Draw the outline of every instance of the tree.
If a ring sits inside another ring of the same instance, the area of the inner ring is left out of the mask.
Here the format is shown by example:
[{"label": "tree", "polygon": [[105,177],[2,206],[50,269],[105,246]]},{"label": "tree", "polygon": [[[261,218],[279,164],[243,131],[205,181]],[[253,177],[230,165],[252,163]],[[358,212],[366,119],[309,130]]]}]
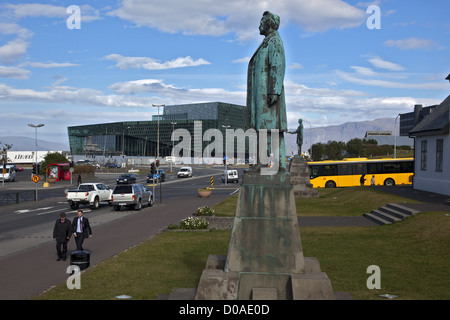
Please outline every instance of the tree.
[{"label": "tree", "polygon": [[317,144],[313,144],[311,148],[312,152],[310,152],[310,154],[312,153],[312,160],[314,161],[318,161],[322,160],[324,153],[325,149],[325,145],[322,143],[315,143]]},{"label": "tree", "polygon": [[328,141],[325,152],[328,157],[329,160],[341,160],[345,151],[346,147],[344,142],[340,141],[339,142],[335,141]]},{"label": "tree", "polygon": [[346,147],[346,149],[350,157],[359,157],[362,155],[363,151],[363,144],[362,140],[358,138],[354,138],[347,142]]},{"label": "tree", "polygon": [[7,150],[11,149],[13,145],[11,144],[6,144],[2,145],[1,141],[0,144],[0,159],[4,161],[5,162],[7,162],[7,156],[6,158],[7,152]]},{"label": "tree", "polygon": [[69,163],[68,159],[64,156],[61,154],[57,152],[53,152],[55,153],[49,153],[44,157],[44,161],[41,163],[40,168],[40,174],[45,174],[49,166],[49,164],[56,163]]}]

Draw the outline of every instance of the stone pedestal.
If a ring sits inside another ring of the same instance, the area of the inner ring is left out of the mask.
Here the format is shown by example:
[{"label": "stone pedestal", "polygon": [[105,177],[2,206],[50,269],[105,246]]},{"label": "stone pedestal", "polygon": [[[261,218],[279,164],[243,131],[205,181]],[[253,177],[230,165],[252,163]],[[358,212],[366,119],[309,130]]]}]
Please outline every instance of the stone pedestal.
[{"label": "stone pedestal", "polygon": [[297,299],[334,299],[331,283],[326,274],[320,271],[320,266],[316,258],[305,258],[303,254],[296,211],[294,193],[289,172],[265,176],[258,173],[244,173],[237,204],[227,256],[210,256],[201,277],[195,299],[200,300],[206,299],[221,300],[278,299],[282,300]]},{"label": "stone pedestal", "polygon": [[300,156],[296,155],[291,161],[290,166],[291,180],[294,190],[294,195],[296,198],[300,198],[319,197],[318,191],[314,189],[312,184],[310,182],[310,175],[308,166],[307,161]]}]

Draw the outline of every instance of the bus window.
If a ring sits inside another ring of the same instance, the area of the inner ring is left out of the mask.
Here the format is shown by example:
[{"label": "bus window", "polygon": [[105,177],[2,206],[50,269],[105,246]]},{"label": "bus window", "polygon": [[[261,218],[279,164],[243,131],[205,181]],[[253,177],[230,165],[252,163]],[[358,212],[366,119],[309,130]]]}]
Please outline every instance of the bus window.
[{"label": "bus window", "polygon": [[338,167],[338,174],[341,175],[352,175],[352,168],[350,164],[339,164]]},{"label": "bus window", "polygon": [[358,175],[367,174],[367,165],[365,164],[353,164],[353,173],[354,175]]},{"label": "bus window", "polygon": [[310,167],[310,177],[311,179],[316,178],[322,176],[328,176],[337,175],[338,169],[337,170],[337,165],[313,165],[311,166]]}]

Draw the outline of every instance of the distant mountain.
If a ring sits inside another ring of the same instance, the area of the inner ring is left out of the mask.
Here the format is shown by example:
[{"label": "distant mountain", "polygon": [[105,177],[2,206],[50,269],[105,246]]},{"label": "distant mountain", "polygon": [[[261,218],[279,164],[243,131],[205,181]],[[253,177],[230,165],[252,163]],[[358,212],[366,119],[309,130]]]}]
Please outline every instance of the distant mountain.
[{"label": "distant mountain", "polygon": [[[394,133],[395,118],[382,118],[370,121],[349,122],[339,125],[315,128],[310,129],[308,124],[304,122],[304,130],[302,150],[304,153],[309,149],[311,145],[319,142],[326,143],[329,141],[340,141],[347,142],[354,138],[364,138],[367,131],[390,131]],[[287,155],[291,155],[293,150],[297,154],[296,135],[286,134],[285,136],[286,152]],[[397,134],[398,132],[398,123],[397,125]],[[289,130],[295,130],[295,128]]]},{"label": "distant mountain", "polygon": [[[26,137],[14,136],[2,136],[0,139],[0,145],[4,146],[5,144],[12,145],[11,151],[35,151],[35,139]],[[38,139],[38,143],[37,150],[40,151],[66,151],[70,150],[69,146],[65,144],[61,143],[52,142]]]}]

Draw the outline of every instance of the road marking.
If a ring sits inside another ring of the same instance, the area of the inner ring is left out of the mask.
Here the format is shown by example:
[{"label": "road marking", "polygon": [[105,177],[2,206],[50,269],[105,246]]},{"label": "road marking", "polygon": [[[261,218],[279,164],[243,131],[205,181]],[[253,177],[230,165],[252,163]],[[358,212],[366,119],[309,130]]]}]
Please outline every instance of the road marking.
[{"label": "road marking", "polygon": [[28,209],[18,210],[14,211],[14,213],[19,214],[31,212],[36,211],[47,210],[53,208],[53,206],[49,207],[45,207],[43,208],[33,209],[34,210]]},{"label": "road marking", "polygon": [[36,214],[39,216],[40,215],[44,215],[50,213],[61,211],[61,209],[56,209],[58,210],[49,211]]}]

